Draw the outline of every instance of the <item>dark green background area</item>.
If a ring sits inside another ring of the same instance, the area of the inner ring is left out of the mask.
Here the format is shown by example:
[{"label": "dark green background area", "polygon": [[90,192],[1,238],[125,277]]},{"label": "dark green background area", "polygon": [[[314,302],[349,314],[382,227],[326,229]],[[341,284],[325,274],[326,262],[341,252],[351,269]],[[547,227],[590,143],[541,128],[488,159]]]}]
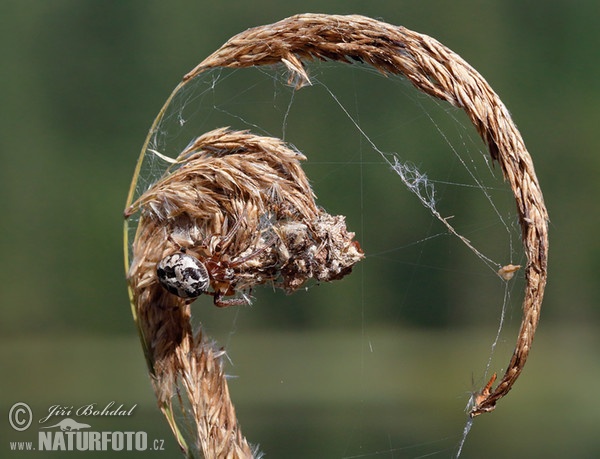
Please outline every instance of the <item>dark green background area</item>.
[{"label": "dark green background area", "polygon": [[[169,452],[155,457],[176,457],[176,447],[155,406],[128,303],[122,258],[122,213],[136,159],[153,118],[182,76],[235,33],[300,12],[360,13],[431,35],[461,55],[487,79],[510,110],[531,152],[550,214],[550,275],[539,333],[523,376],[495,413],[476,420],[462,457],[593,457],[600,454],[597,430],[600,401],[593,389],[600,373],[598,354],[600,244],[597,237],[600,158],[597,154],[600,95],[597,22],[600,6],[596,1],[311,1],[299,2],[22,1],[10,0],[0,4],[0,156],[0,245],[0,390],[0,456],[9,458],[8,441],[31,438],[9,429],[7,411],[16,401],[30,402],[38,418],[53,404],[122,403],[140,406],[131,419],[89,421],[107,430],[140,429],[166,439]],[[229,353],[232,391],[244,433],[271,457],[451,457],[461,435],[468,393],[481,387],[505,292],[488,269],[456,240],[444,237],[418,242],[445,231],[390,172],[386,170],[345,118],[317,88],[305,88],[296,96],[285,134],[309,158],[305,168],[324,208],[344,215],[368,255],[351,276],[336,284],[317,286],[290,296],[257,288],[253,307],[217,311],[206,298],[194,305],[195,316]],[[401,82],[345,68],[329,77],[327,65],[310,70],[330,87],[377,143],[439,178],[452,164],[452,153],[429,118],[434,119],[455,148],[479,149],[477,142],[461,144],[462,137],[475,138],[460,113],[431,103]],[[440,186],[442,214],[463,216],[457,228],[503,264],[509,256],[522,263],[510,195],[501,190],[492,195],[512,230],[515,251],[511,255],[497,220],[474,196]],[[506,325],[491,368],[501,373],[510,357],[519,320],[523,280],[520,274],[510,292]],[[273,121],[258,114],[261,127],[281,136],[281,116]],[[468,177],[449,176],[454,182],[468,182]],[[497,176],[490,186],[507,187]],[[39,452],[13,457],[44,457]]]}]

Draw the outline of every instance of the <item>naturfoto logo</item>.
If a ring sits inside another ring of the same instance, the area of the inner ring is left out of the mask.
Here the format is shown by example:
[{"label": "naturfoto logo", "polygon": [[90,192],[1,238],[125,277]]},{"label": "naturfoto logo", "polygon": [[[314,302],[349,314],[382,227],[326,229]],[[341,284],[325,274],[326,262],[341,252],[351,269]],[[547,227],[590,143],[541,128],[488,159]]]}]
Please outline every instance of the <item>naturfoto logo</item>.
[{"label": "naturfoto logo", "polygon": [[[138,404],[131,406],[118,405],[114,401],[104,405],[99,405],[95,403],[79,406],[53,405],[49,407],[46,415],[39,420],[38,425],[48,423],[39,427],[37,443],[30,441],[9,441],[10,451],[148,451],[164,451],[164,443],[163,439],[149,439],[147,433],[143,431],[95,431],[90,424],[74,419],[74,417],[91,417],[130,416]],[[14,404],[9,413],[9,423],[16,432],[22,432],[31,426],[34,415],[30,406],[22,401]]]},{"label": "naturfoto logo", "polygon": [[[134,450],[141,451],[149,450],[147,434],[141,431],[135,432],[106,431],[100,432],[94,431],[78,430],[91,427],[86,424],[77,423],[71,419],[67,418],[57,424],[61,430],[55,431],[38,432],[38,450],[55,451],[121,451],[123,450],[130,451]],[[152,449],[162,449],[162,440],[159,444],[155,439]]]}]

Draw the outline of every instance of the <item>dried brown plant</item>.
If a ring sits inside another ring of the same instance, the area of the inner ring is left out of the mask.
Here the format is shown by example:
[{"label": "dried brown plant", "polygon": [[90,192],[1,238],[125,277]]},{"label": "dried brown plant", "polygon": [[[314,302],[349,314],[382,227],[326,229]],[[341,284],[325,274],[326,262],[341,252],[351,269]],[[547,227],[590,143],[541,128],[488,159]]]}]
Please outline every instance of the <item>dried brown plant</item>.
[{"label": "dried brown plant", "polygon": [[[300,164],[304,156],[277,139],[218,128],[199,137],[179,155],[173,167],[126,210],[126,217],[138,212],[140,216],[128,278],[138,324],[158,401],[184,449],[191,452],[173,416],[174,412],[181,412],[192,420],[189,424],[197,426],[197,445],[207,457],[251,457],[252,452],[239,430],[220,359],[224,353],[203,337],[202,332],[194,334],[190,322],[190,300],[167,292],[157,280],[157,263],[167,256],[183,251],[212,266],[210,285],[217,305],[228,305],[221,297],[237,295],[247,302],[253,286],[267,283],[291,293],[311,279],[324,282],[343,278],[363,256],[362,250],[346,227],[344,217],[330,215],[315,204],[315,198]],[[175,410],[172,403],[173,398],[179,401],[179,408]]]},{"label": "dried brown plant", "polygon": [[[299,155],[276,140],[254,137],[249,134],[217,130],[203,136],[177,159],[179,167],[132,204],[134,193],[132,184],[126,216],[140,210],[141,218],[133,245],[133,260],[127,264],[133,308],[160,403],[177,435],[178,431],[170,400],[176,395],[181,400],[177,382],[183,383],[198,430],[198,441],[207,457],[249,457],[253,453],[239,432],[219,358],[222,352],[209,345],[200,334],[192,335],[189,303],[168,293],[158,285],[155,272],[157,262],[167,254],[185,248],[200,257],[213,257],[223,243],[228,247],[220,253],[228,264],[243,259],[225,285],[211,285],[223,295],[246,290],[259,283],[272,282],[291,292],[310,277],[328,281],[342,276],[363,256],[340,217],[331,217],[318,209],[298,164]],[[283,64],[290,70],[290,81],[298,88],[311,82],[302,62],[313,59],[367,63],[385,74],[402,74],[420,91],[464,109],[487,146],[492,159],[498,162],[514,194],[527,262],[524,268],[526,280],[522,323],[513,355],[501,382],[493,389],[494,377],[475,398],[470,413],[472,417],[494,409],[498,400],[508,393],[525,365],[539,319],[547,273],[547,213],[531,157],[504,104],[479,73],[455,53],[429,36],[365,17],[304,14],[287,18],[277,23],[250,29],[233,37],[183,78],[155,120],[150,136],[176,93],[205,70],[220,67],[242,67]]]}]

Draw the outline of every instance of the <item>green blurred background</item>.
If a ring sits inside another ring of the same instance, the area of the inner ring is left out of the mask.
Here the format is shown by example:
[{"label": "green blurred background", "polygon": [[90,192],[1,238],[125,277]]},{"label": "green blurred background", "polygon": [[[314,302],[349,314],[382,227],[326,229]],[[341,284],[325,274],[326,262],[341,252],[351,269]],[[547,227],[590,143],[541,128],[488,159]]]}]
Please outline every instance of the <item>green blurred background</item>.
[{"label": "green blurred background", "polygon": [[[6,416],[14,402],[28,402],[38,420],[51,405],[78,406],[91,403],[137,405],[132,417],[89,420],[97,430],[145,430],[151,438],[165,438],[165,452],[119,453],[118,457],[177,457],[177,449],[155,403],[128,305],[122,258],[122,213],[135,162],[152,120],[181,77],[236,32],[301,12],[360,13],[431,35],[461,55],[485,76],[511,111],[533,157],[551,217],[550,277],[540,326],[528,366],[513,390],[493,414],[477,418],[461,457],[600,457],[600,399],[595,390],[600,375],[598,326],[600,319],[600,246],[597,235],[600,160],[597,155],[600,94],[598,57],[600,4],[595,1],[354,1],[256,2],[142,1],[6,1],[0,5],[1,94],[0,151],[1,223],[0,306],[0,411],[0,457],[45,457],[43,453],[10,453],[8,441],[36,440],[37,428],[21,433],[11,430]],[[257,288],[253,307],[218,310],[203,298],[193,312],[229,355],[230,386],[244,434],[270,457],[397,457],[452,457],[466,421],[463,410],[470,392],[481,387],[506,292],[486,266],[454,239],[442,236],[443,228],[386,169],[320,87],[300,90],[284,123],[289,94],[262,75],[271,98],[238,105],[244,87],[226,86],[216,106],[226,115],[214,120],[245,129],[251,121],[274,135],[284,135],[310,158],[306,170],[324,208],[344,215],[368,255],[351,276],[336,284],[316,286],[292,296]],[[325,66],[310,67],[385,151],[394,151],[426,172],[442,176],[457,163],[443,136],[456,148],[477,156],[480,145],[462,114],[427,100],[398,79],[389,81],[371,73]],[[490,177],[483,162],[478,176],[494,188],[493,197],[511,232],[513,250],[497,215],[478,201],[483,193],[439,187],[442,214],[463,217],[456,227],[498,262],[522,262],[512,201],[501,179]],[[510,357],[520,319],[522,275],[511,284],[506,321],[491,368],[501,374]],[[468,184],[459,169],[447,180]],[[257,74],[236,72],[242,85]]]}]

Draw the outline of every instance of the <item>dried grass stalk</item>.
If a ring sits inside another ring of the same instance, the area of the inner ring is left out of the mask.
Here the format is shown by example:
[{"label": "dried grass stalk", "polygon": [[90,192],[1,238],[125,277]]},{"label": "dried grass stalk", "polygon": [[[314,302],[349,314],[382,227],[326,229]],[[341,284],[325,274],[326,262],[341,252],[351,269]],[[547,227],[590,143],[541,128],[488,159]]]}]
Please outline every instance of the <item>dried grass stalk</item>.
[{"label": "dried grass stalk", "polygon": [[[251,457],[254,453],[240,432],[220,361],[223,353],[190,326],[190,303],[168,293],[158,285],[155,266],[165,255],[183,248],[202,259],[218,257],[221,262],[234,266],[227,277],[211,282],[213,289],[226,295],[248,291],[253,285],[270,282],[291,293],[309,279],[331,280],[343,277],[363,255],[341,217],[331,217],[315,205],[313,195],[298,162],[303,157],[276,139],[252,136],[248,133],[219,130],[204,135],[179,156],[176,168],[132,204],[135,184],[130,191],[126,216],[141,212],[130,265],[126,258],[133,311],[139,329],[159,403],[186,454],[192,455],[174,416],[173,399],[190,411],[195,426],[198,446],[207,457]],[[187,74],[171,95],[155,121],[148,140],[159,123],[174,95],[193,78],[212,68],[285,64],[297,89],[311,82],[301,61],[315,59],[366,63],[386,74],[401,74],[425,93],[464,109],[488,147],[492,158],[499,163],[515,197],[527,260],[523,319],[512,358],[500,383],[492,390],[493,379],[475,399],[470,416],[493,410],[498,400],[508,393],[524,367],[538,322],[546,279],[548,242],[546,209],[530,155],[505,106],[483,78],[459,56],[429,36],[364,17],[303,14],[266,26],[250,29],[236,36]],[[147,141],[134,174],[139,173]]]},{"label": "dried grass stalk", "polygon": [[[174,416],[175,412],[187,413],[196,428],[197,447],[208,457],[252,457],[252,450],[241,435],[229,395],[221,361],[224,352],[204,339],[201,331],[194,335],[190,322],[190,301],[168,293],[157,281],[157,265],[160,260],[183,249],[216,270],[211,276],[212,293],[224,297],[241,293],[244,302],[253,286],[267,283],[291,293],[311,279],[324,282],[340,279],[351,271],[353,265],[363,258],[362,250],[346,227],[343,216],[331,216],[315,204],[315,198],[300,164],[304,156],[277,139],[256,136],[246,132],[217,129],[201,136],[180,154],[173,169],[137,199],[126,211],[126,217],[140,211],[140,216],[128,278],[137,320],[159,403],[185,451],[191,453]],[[179,407],[173,408],[172,399],[179,400]]]},{"label": "dried grass stalk", "polygon": [[313,59],[367,63],[385,74],[401,74],[422,92],[448,102],[465,111],[488,147],[492,159],[498,162],[514,194],[522,232],[522,240],[528,262],[525,268],[526,283],[522,322],[514,352],[504,376],[496,388],[476,397],[470,416],[493,410],[498,400],[508,393],[522,371],[528,356],[538,322],[547,276],[548,234],[548,217],[540,186],[535,173],[533,163],[520,134],[504,104],[481,75],[458,55],[431,37],[406,29],[361,16],[336,16],[317,14],[301,14],[273,24],[254,28],[236,35],[184,77],[184,83],[208,69],[218,67],[246,67],[282,63],[288,67],[298,87],[311,83],[301,61]]}]

